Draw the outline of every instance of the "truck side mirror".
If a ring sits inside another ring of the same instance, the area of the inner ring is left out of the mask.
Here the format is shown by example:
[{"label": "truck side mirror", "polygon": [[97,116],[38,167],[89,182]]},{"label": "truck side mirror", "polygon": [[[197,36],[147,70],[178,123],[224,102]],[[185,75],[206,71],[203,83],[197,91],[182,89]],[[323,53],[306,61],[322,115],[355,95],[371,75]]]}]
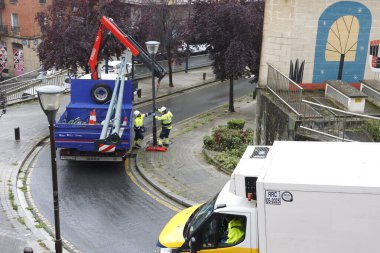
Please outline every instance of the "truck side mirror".
[{"label": "truck side mirror", "polygon": [[197,246],[196,239],[195,237],[191,237],[190,242],[189,240],[190,253],[196,253],[197,251]]}]

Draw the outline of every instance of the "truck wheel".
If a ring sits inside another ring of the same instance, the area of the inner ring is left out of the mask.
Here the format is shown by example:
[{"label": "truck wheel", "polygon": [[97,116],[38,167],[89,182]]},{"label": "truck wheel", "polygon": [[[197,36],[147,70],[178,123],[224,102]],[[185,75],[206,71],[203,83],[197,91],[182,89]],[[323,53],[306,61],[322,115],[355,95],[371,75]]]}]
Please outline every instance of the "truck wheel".
[{"label": "truck wheel", "polygon": [[97,83],[91,90],[91,96],[96,103],[99,104],[103,104],[107,102],[111,99],[112,94],[111,89],[109,86],[104,83]]}]

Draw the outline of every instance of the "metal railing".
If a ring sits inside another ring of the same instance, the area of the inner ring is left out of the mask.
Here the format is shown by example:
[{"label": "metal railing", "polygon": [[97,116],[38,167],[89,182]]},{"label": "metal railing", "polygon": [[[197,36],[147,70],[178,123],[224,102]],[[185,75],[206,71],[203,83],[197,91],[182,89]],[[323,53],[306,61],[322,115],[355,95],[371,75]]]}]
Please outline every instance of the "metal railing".
[{"label": "metal railing", "polygon": [[8,34],[8,26],[6,25],[0,25],[0,34]]},{"label": "metal railing", "polygon": [[[360,129],[367,129],[368,120],[380,120],[380,117],[373,116],[359,113],[350,112],[342,110],[329,106],[318,103],[313,102],[303,99],[302,102],[309,105],[309,106],[318,107],[319,110],[323,110],[327,111],[325,115],[318,121],[303,121],[300,127],[305,130],[309,131],[341,141],[354,141],[347,138],[347,132],[350,128],[355,129],[355,132]],[[304,126],[308,124],[308,127]]]},{"label": "metal railing", "polygon": [[0,82],[0,87],[4,87],[4,85],[12,85],[19,82],[24,81],[26,81],[37,77],[39,74],[41,70],[42,69],[35,69],[37,70],[33,70],[18,76],[13,77],[6,80]]},{"label": "metal railing", "polygon": [[12,32],[17,33],[21,32],[20,31],[20,27],[18,26],[11,26],[11,28]]},{"label": "metal railing", "polygon": [[47,77],[40,79],[35,79],[23,82],[17,83],[17,85],[13,85],[12,87],[8,87],[8,89],[4,89],[0,85],[0,91],[5,92],[5,97],[7,102],[15,102],[22,101],[26,99],[35,98],[37,97],[37,88],[48,85],[54,85],[58,86],[63,87],[67,90],[71,89],[70,88],[70,84],[65,82],[67,75],[63,75],[55,75]]},{"label": "metal railing", "polygon": [[267,63],[268,67],[267,86],[270,91],[278,98],[291,110],[299,117],[302,115],[302,106],[301,102],[303,94],[303,88],[288,77],[282,73],[275,67],[269,63]]},{"label": "metal railing", "polygon": [[[50,76],[41,78],[35,78],[40,73],[40,69],[37,69],[16,77],[0,82],[0,92],[3,92],[5,95],[6,101],[13,103],[24,101],[25,99],[36,98],[37,94],[37,88],[47,85],[54,85],[61,86],[68,90],[70,89],[70,83],[64,80],[68,78],[67,71],[60,71]],[[203,67],[208,66],[212,63],[208,56],[209,55],[200,55],[198,56],[194,56],[189,59],[189,69]],[[141,64],[135,64],[135,72],[137,72],[135,78],[139,79],[149,77],[151,76],[151,73],[147,67]],[[181,71],[185,69],[185,63],[173,66],[173,71]],[[160,61],[160,63],[164,68],[167,67],[167,61]]]}]

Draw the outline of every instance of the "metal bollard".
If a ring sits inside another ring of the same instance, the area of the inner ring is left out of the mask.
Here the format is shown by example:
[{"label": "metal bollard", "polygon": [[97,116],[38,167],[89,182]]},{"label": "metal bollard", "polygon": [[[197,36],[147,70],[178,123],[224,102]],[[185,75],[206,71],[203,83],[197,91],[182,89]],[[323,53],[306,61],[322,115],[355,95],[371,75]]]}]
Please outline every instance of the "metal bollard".
[{"label": "metal bollard", "polygon": [[203,80],[207,79],[206,78],[206,73],[203,73]]},{"label": "metal bollard", "polygon": [[14,129],[15,135],[15,139],[16,141],[20,140],[20,128],[18,127]]},{"label": "metal bollard", "polygon": [[24,249],[24,253],[33,253],[33,249],[29,247],[25,247]]}]

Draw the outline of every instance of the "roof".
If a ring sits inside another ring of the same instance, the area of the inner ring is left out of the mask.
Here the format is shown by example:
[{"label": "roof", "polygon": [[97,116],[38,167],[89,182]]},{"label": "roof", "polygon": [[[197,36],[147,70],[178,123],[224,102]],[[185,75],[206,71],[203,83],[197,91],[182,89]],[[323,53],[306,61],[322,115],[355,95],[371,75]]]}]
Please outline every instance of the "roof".
[{"label": "roof", "polygon": [[263,170],[257,182],[263,182],[268,185],[285,184],[294,189],[298,188],[306,190],[310,187],[317,189],[333,191],[354,191],[343,188],[351,187],[355,187],[357,192],[369,192],[368,187],[377,187],[377,192],[380,193],[380,143],[344,142],[275,142],[268,155]]}]

